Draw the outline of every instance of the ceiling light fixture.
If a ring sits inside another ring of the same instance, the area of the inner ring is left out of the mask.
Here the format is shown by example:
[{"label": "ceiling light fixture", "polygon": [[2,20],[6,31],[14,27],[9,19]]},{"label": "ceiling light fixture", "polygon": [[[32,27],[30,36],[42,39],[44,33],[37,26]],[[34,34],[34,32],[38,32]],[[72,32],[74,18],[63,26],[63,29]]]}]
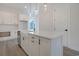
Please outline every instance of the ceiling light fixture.
[{"label": "ceiling light fixture", "polygon": [[26,8],[27,8],[27,6],[23,7]]},{"label": "ceiling light fixture", "polygon": [[42,5],[44,6],[44,10],[47,11],[47,4]]},{"label": "ceiling light fixture", "polygon": [[44,4],[44,7],[47,8],[47,6],[48,5]]}]

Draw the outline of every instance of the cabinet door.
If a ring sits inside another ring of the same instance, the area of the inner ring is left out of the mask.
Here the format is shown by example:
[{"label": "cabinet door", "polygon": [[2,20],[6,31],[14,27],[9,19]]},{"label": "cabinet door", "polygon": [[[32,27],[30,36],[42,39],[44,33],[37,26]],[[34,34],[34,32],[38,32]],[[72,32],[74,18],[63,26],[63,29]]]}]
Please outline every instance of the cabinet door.
[{"label": "cabinet door", "polygon": [[74,50],[79,51],[79,45],[78,47],[79,43],[79,4],[71,4],[70,9],[70,14],[71,12],[70,16],[71,20],[70,18],[70,37],[69,44],[69,48],[74,49]]},{"label": "cabinet door", "polygon": [[23,43],[25,52],[28,54],[29,52],[28,53],[29,47],[29,40],[28,42],[29,38],[28,40],[28,34],[24,34],[24,38]]},{"label": "cabinet door", "polygon": [[16,13],[11,13],[10,16],[11,16],[10,19],[10,24],[18,24],[18,17]]},{"label": "cabinet door", "polygon": [[23,33],[21,33],[21,46],[25,51],[24,43],[24,39],[25,39],[23,35]]},{"label": "cabinet door", "polygon": [[28,34],[21,33],[21,46],[28,55],[29,53],[29,40],[28,42],[29,38],[28,40]]},{"label": "cabinet door", "polygon": [[11,17],[12,17],[9,12],[3,12],[3,16],[4,16],[3,20],[3,24],[10,24],[12,20]]},{"label": "cabinet door", "polygon": [[50,40],[44,38],[40,38],[40,56],[50,56]]},{"label": "cabinet door", "polygon": [[33,56],[39,56],[39,38],[34,36],[31,36],[29,40],[30,40],[30,55]]},{"label": "cabinet door", "polygon": [[24,33],[21,33],[21,46],[24,50],[26,52],[27,51],[26,48],[26,42],[27,44],[26,37],[25,38]]},{"label": "cabinet door", "polygon": [[0,12],[1,17],[0,15],[1,18],[0,19],[2,20],[2,24],[17,24],[18,19],[16,18],[18,18],[16,13],[6,12],[2,12],[4,11]]},{"label": "cabinet door", "polygon": [[0,24],[3,24],[3,19],[4,21],[3,17],[4,19],[3,14],[0,10]]},{"label": "cabinet door", "polygon": [[23,36],[21,32],[21,46],[23,41]]}]

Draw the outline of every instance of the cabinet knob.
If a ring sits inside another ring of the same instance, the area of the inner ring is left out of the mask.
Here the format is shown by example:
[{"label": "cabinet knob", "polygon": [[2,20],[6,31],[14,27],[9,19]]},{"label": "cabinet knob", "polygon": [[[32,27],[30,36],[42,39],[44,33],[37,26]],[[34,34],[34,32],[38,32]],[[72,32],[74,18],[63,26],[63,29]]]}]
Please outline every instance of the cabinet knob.
[{"label": "cabinet knob", "polygon": [[65,31],[68,31],[68,29],[65,29]]}]

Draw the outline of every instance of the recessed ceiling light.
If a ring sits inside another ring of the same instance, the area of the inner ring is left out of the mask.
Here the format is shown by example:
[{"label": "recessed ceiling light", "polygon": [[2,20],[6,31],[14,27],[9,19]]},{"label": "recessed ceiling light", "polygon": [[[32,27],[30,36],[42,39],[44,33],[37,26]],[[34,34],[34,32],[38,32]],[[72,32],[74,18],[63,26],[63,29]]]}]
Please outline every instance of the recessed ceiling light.
[{"label": "recessed ceiling light", "polygon": [[47,4],[42,5],[44,6],[44,9],[46,12],[47,8]]},{"label": "recessed ceiling light", "polygon": [[45,9],[47,6],[45,3],[44,5]]},{"label": "recessed ceiling light", "polygon": [[27,6],[23,7],[26,8],[27,8]]}]

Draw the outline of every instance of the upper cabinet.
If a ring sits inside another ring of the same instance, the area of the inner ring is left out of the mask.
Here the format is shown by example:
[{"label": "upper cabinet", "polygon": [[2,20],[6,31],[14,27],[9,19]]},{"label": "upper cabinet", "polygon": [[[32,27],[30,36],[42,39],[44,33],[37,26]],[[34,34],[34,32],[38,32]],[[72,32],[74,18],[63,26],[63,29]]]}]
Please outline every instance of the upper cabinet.
[{"label": "upper cabinet", "polygon": [[19,30],[22,30],[20,31],[24,30],[28,31],[28,21],[29,17],[27,15],[23,14],[19,14]]},{"label": "upper cabinet", "polygon": [[4,11],[0,11],[0,24],[14,24],[14,25],[18,24],[18,17],[17,13],[8,12]]},{"label": "upper cabinet", "polygon": [[28,21],[29,16],[28,18],[28,16],[24,14],[20,14],[19,16],[19,20],[22,21]]}]

